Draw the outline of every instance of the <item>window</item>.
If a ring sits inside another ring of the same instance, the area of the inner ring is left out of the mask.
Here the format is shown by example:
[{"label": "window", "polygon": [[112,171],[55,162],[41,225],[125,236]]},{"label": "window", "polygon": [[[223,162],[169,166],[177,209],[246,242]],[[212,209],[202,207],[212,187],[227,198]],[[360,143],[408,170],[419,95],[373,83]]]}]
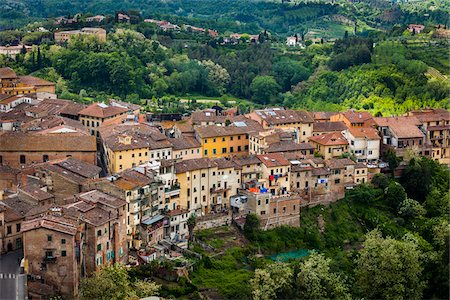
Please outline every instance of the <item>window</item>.
[{"label": "window", "polygon": [[214,144],[216,142],[216,138],[214,138],[213,140]]},{"label": "window", "polygon": [[274,215],[277,211],[277,209],[275,207],[273,210]]},{"label": "window", "polygon": [[206,144],[208,140],[206,138],[204,141],[205,145]]},{"label": "window", "polygon": [[139,153],[139,157],[143,156],[142,155],[142,153]]},{"label": "window", "polygon": [[241,136],[239,134],[238,139],[239,140],[241,140]]},{"label": "window", "polygon": [[223,136],[222,141],[225,142],[225,138]]},{"label": "window", "polygon": [[372,150],[368,150],[368,155],[372,155],[373,151],[372,153]]},{"label": "window", "polygon": [[246,146],[244,147],[247,152],[249,148],[249,146],[248,145],[244,145]]},{"label": "window", "polygon": [[50,242],[52,241],[52,235],[47,235],[47,241]]},{"label": "window", "polygon": [[45,250],[45,254],[46,258],[53,258],[53,251],[51,251],[47,250],[46,252]]},{"label": "window", "polygon": [[213,154],[216,154],[216,149],[214,147],[213,151]]},{"label": "window", "polygon": [[206,177],[206,174],[204,173],[202,173],[202,178]]},{"label": "window", "polygon": [[267,197],[266,201],[266,205],[270,204],[269,203],[269,199]]},{"label": "window", "polygon": [[335,179],[334,183],[337,184],[341,183],[340,182],[340,179]]},{"label": "window", "polygon": [[101,243],[100,245],[99,243],[97,246],[97,251],[101,251],[102,247]]},{"label": "window", "polygon": [[208,154],[208,150],[205,149],[204,151],[204,155],[207,156]]},{"label": "window", "polygon": [[196,191],[197,193],[197,190],[195,186],[193,189],[194,194]]},{"label": "window", "polygon": [[7,226],[7,234],[12,234],[12,226]]},{"label": "window", "polygon": [[328,153],[331,153],[331,148],[328,148]]},{"label": "window", "polygon": [[61,244],[66,244],[66,239],[61,239]]},{"label": "window", "polygon": [[101,230],[98,230],[97,232],[97,236],[101,236],[102,233]]},{"label": "window", "polygon": [[49,156],[47,155],[43,155],[43,162],[47,162],[49,160]]},{"label": "window", "polygon": [[122,159],[122,155],[119,155],[119,159]]},{"label": "window", "polygon": [[239,152],[243,151],[241,150],[241,146],[238,146],[238,152]]},{"label": "window", "polygon": [[262,205],[261,204],[261,200],[258,200],[258,206]]},{"label": "window", "polygon": [[61,256],[64,257],[68,256],[67,255],[67,254],[66,250],[62,250],[61,252]]},{"label": "window", "polygon": [[187,195],[189,198],[190,194],[190,188],[188,188],[187,191]]},{"label": "window", "polygon": [[234,141],[232,140],[234,139],[232,135],[230,138],[230,141]]},{"label": "window", "polygon": [[20,224],[16,224],[16,232],[20,232],[21,228],[21,224],[19,223]]},{"label": "window", "polygon": [[25,164],[26,163],[26,159],[25,155],[20,155],[20,164]]},{"label": "window", "polygon": [[136,157],[135,156],[134,152],[132,155],[132,158]]},{"label": "window", "polygon": [[203,195],[203,202],[206,202],[206,197],[207,196]]},{"label": "window", "polygon": [[293,209],[295,212],[296,209],[296,205],[293,205]]},{"label": "window", "polygon": [[3,158],[0,154],[0,164],[4,163],[3,162]]},{"label": "window", "polygon": [[226,153],[227,151],[227,149],[226,148],[222,148],[222,153]]}]

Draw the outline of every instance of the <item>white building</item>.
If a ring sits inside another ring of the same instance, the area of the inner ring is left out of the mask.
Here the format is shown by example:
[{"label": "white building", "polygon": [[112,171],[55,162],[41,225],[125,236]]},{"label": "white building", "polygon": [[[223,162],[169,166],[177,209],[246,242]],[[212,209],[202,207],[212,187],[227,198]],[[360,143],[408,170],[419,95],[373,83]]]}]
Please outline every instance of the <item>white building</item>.
[{"label": "white building", "polygon": [[381,139],[376,129],[371,127],[353,127],[349,129],[342,132],[346,139],[348,140],[350,153],[356,157],[358,162],[374,162],[380,159],[380,141]]}]

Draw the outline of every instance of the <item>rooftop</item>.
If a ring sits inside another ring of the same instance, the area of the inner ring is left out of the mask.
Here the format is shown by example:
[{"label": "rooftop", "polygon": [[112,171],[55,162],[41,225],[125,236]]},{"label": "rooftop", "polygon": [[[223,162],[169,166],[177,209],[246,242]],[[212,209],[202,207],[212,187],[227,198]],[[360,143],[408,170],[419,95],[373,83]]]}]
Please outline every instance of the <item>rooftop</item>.
[{"label": "rooftop", "polygon": [[291,164],[290,163],[282,154],[278,153],[269,153],[271,154],[257,155],[257,156],[260,161],[267,167],[271,168],[272,167],[284,166],[288,166]]},{"label": "rooftop", "polygon": [[361,128],[353,127],[349,129],[348,129],[351,135],[356,138],[362,138],[370,140],[377,140],[381,139],[379,135],[378,136],[378,132],[375,128],[369,127],[363,127]]},{"label": "rooftop", "polygon": [[289,123],[313,123],[314,120],[310,113],[304,110],[295,110],[273,109],[266,109],[264,110],[256,110],[255,113],[261,118],[269,125],[275,125]]},{"label": "rooftop", "polygon": [[389,127],[392,132],[399,138],[413,138],[420,137],[420,138],[424,137],[424,133],[417,127],[422,124],[416,117],[411,116],[407,117],[378,117],[374,118],[375,124],[380,127]]},{"label": "rooftop", "polygon": [[336,122],[318,122],[314,123],[313,128],[313,132],[325,132],[342,131],[346,130],[348,128],[345,124],[344,122],[338,121]]},{"label": "rooftop", "polygon": [[330,132],[332,133],[328,133],[317,136],[310,137],[309,140],[318,144],[327,146],[340,145],[348,145],[348,142],[342,134],[343,133],[337,132]]},{"label": "rooftop", "polygon": [[207,125],[205,126],[197,126],[195,129],[200,138],[206,138],[219,137],[228,136],[239,135],[247,133],[248,131],[246,127],[227,126]]},{"label": "rooftop", "polygon": [[79,115],[86,116],[101,118],[107,118],[119,115],[124,113],[128,111],[128,108],[119,106],[109,106],[102,103],[94,103],[85,108],[80,111],[79,110]]}]

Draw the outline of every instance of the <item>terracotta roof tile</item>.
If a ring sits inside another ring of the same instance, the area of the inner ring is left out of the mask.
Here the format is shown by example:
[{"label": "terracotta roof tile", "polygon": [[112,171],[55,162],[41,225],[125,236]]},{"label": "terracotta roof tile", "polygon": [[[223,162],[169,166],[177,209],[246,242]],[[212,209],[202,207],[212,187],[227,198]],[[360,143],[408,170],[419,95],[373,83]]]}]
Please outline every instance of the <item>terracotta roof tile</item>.
[{"label": "terracotta roof tile", "polygon": [[339,132],[331,132],[333,133],[322,134],[322,135],[310,137],[309,140],[310,141],[323,145],[331,146],[332,145],[348,145],[348,142],[343,135]]},{"label": "terracotta roof tile", "polygon": [[126,108],[117,106],[113,106],[103,105],[98,103],[94,103],[80,111],[79,110],[79,115],[95,117],[102,118],[107,118],[119,115],[127,112],[129,110]]},{"label": "terracotta roof tile", "polygon": [[257,155],[257,156],[260,161],[265,165],[270,168],[271,167],[284,166],[288,166],[291,164],[290,163],[282,154],[278,153],[269,153],[271,154]]},{"label": "terracotta roof tile", "polygon": [[353,128],[348,129],[352,136],[356,138],[363,138],[371,140],[377,140],[381,139],[379,135],[378,136],[378,132],[375,128],[369,127],[364,127],[360,128],[356,127],[351,127]]},{"label": "terracotta roof tile", "polygon": [[314,123],[313,128],[313,132],[325,132],[342,131],[346,130],[348,128],[344,122],[339,121],[337,122],[318,122]]}]

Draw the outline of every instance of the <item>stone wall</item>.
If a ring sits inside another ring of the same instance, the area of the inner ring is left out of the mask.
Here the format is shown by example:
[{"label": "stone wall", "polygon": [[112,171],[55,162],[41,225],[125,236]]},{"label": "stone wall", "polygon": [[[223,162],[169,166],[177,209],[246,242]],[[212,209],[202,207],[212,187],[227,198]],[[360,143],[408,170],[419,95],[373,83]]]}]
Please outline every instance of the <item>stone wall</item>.
[{"label": "stone wall", "polygon": [[228,214],[209,214],[205,216],[199,217],[197,219],[197,223],[195,229],[195,231],[218,227],[222,226],[231,225],[232,221],[232,217],[231,214],[226,213]]}]

